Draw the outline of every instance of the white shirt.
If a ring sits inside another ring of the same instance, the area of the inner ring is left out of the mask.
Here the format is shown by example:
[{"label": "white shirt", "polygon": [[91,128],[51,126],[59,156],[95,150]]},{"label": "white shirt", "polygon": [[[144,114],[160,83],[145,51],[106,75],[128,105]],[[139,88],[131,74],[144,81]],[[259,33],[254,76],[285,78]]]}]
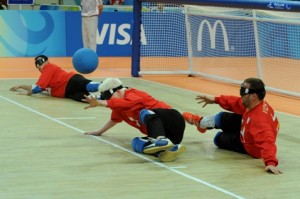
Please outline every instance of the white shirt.
[{"label": "white shirt", "polygon": [[98,6],[103,5],[103,1],[101,0],[81,0],[82,9],[81,14],[81,15],[86,17],[98,15],[99,14],[99,10]]}]

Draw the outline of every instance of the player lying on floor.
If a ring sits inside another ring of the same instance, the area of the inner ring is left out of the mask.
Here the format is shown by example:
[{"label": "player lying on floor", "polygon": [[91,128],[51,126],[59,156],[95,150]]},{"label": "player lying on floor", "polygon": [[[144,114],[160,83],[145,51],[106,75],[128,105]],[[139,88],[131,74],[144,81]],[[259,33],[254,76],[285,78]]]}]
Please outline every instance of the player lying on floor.
[{"label": "player lying on floor", "polygon": [[10,91],[17,91],[20,89],[26,90],[26,93],[18,93],[23,94],[29,95],[36,94],[40,93],[44,91],[50,95],[54,97],[65,98],[69,98],[79,102],[82,102],[84,95],[88,95],[92,92],[97,92],[100,82],[94,82],[85,78],[81,74],[77,74],[74,72],[68,72],[64,70],[58,66],[54,64],[49,62],[48,57],[44,55],[40,55],[35,58],[35,66],[41,73],[38,80],[35,84],[31,85],[17,85],[10,88]]},{"label": "player lying on floor", "polygon": [[85,109],[93,107],[101,106],[110,108],[112,110],[110,118],[104,126],[97,131],[89,132],[85,133],[89,135],[99,136],[117,124],[123,121],[139,130],[147,137],[137,137],[132,140],[132,146],[134,150],[139,153],[154,155],[162,162],[169,162],[175,160],[180,155],[186,151],[185,145],[180,144],[183,138],[185,127],[185,123],[184,119],[180,113],[167,104],[154,98],[146,92],[132,88],[124,87],[121,81],[117,78],[106,78],[99,87],[101,95],[104,100],[100,100],[92,96],[85,96],[84,101],[89,103],[89,106],[85,107]]}]

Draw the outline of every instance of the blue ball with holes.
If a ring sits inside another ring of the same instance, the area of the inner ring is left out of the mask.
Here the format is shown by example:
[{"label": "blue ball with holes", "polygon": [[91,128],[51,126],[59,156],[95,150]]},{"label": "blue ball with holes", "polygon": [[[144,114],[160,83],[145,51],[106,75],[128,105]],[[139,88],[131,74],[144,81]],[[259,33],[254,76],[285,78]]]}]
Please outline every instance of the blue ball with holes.
[{"label": "blue ball with holes", "polygon": [[83,74],[87,74],[91,73],[97,69],[99,62],[99,58],[96,52],[89,48],[81,48],[74,53],[72,59],[72,63],[76,71]]}]

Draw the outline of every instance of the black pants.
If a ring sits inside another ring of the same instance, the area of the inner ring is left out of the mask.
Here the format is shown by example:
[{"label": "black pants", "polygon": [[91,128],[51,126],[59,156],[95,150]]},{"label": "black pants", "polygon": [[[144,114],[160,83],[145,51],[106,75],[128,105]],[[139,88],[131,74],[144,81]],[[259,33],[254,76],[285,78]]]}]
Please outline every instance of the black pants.
[{"label": "black pants", "polygon": [[79,102],[83,102],[82,99],[84,99],[84,95],[89,95],[89,93],[86,88],[86,85],[92,81],[87,79],[86,78],[79,74],[75,74],[69,81],[66,87],[65,93],[65,97],[68,98],[72,99]]},{"label": "black pants", "polygon": [[229,150],[241,153],[247,153],[245,149],[243,144],[240,139],[240,132],[241,128],[242,116],[234,113],[225,112],[221,112],[220,119],[219,124],[220,122],[220,126],[215,128],[221,129],[222,131],[217,134],[214,140],[215,144],[220,148]]},{"label": "black pants", "polygon": [[185,121],[181,114],[177,110],[173,109],[153,109],[152,111],[156,113],[153,115],[148,115],[145,119],[146,127],[147,125],[148,136],[151,137],[155,138],[159,136],[164,136],[172,141],[173,144],[180,144],[183,138],[185,127]]}]

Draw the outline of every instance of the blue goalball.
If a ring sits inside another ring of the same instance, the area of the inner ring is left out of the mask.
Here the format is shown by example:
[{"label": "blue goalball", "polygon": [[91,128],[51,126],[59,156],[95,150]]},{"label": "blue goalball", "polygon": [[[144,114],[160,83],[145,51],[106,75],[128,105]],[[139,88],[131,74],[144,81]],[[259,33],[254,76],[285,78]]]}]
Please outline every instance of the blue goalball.
[{"label": "blue goalball", "polygon": [[91,73],[97,69],[99,61],[98,56],[92,49],[86,48],[82,48],[78,50],[73,54],[72,61],[73,65],[76,71],[83,74],[87,74]]}]

